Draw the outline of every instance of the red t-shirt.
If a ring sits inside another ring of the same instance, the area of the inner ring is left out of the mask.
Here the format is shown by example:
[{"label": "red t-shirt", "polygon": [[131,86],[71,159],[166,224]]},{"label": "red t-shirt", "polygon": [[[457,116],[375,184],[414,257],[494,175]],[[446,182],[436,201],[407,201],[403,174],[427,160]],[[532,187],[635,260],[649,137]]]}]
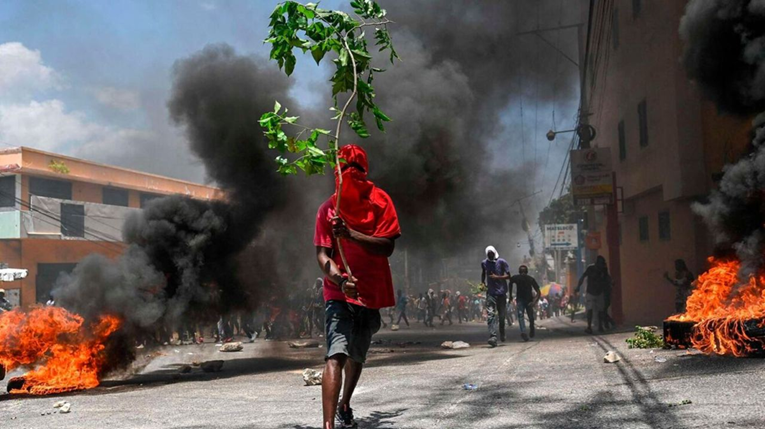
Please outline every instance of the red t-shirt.
[{"label": "red t-shirt", "polygon": [[[343,250],[354,275],[358,280],[357,285],[359,296],[357,300],[346,297],[338,285],[332,282],[325,276],[324,281],[324,301],[335,300],[344,301],[374,309],[395,306],[394,292],[390,266],[387,257],[373,254],[368,252],[357,243],[347,239],[343,241]],[[321,205],[317,213],[314,241],[314,245],[333,249],[332,258],[343,274],[345,270],[333,236],[331,219],[335,216],[334,202],[332,197]],[[400,228],[393,203],[389,196],[380,190],[383,201],[378,202],[373,205],[374,216],[376,223],[374,230],[358,232],[377,237],[394,239],[400,236]]]}]

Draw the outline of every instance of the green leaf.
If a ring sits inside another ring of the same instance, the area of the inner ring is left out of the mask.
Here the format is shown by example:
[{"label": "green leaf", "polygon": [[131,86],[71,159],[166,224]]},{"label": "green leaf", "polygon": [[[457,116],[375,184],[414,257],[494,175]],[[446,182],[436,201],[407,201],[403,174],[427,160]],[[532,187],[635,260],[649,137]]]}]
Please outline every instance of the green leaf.
[{"label": "green leaf", "polygon": [[329,130],[317,128],[313,130],[315,131],[322,134],[326,135],[330,135],[331,132]]},{"label": "green leaf", "polygon": [[306,150],[308,154],[309,154],[313,156],[324,156],[324,152],[320,149],[314,146],[308,146]]},{"label": "green leaf", "polygon": [[362,138],[368,138],[370,135],[363,121],[359,120],[350,120],[349,124],[352,130],[355,131],[358,136]]},{"label": "green leaf", "polygon": [[322,60],[326,53],[321,47],[321,46],[317,44],[311,48],[311,54],[317,65],[320,64],[321,60]]},{"label": "green leaf", "polygon": [[278,113],[281,108],[281,104],[277,101],[275,101],[274,110],[274,114],[278,114]]},{"label": "green leaf", "polygon": [[289,76],[291,75],[294,70],[295,65],[296,63],[296,59],[294,55],[290,54],[286,59],[285,64],[285,73]]},{"label": "green leaf", "polygon": [[284,117],[282,120],[287,123],[289,124],[293,124],[300,118],[297,116],[294,116],[290,117]]},{"label": "green leaf", "polygon": [[392,120],[386,115],[375,105],[373,109],[373,112],[374,116],[382,121],[389,122]]}]

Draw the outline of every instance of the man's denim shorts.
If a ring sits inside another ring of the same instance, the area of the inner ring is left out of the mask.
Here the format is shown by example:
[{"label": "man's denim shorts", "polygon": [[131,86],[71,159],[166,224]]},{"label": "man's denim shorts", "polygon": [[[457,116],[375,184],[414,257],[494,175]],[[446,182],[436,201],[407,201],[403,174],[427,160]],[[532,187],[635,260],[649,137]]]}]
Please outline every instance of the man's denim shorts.
[{"label": "man's denim shorts", "polygon": [[381,327],[381,317],[378,309],[372,309],[336,300],[326,301],[326,330],[327,350],[326,359],[339,354],[344,354],[359,363],[365,363],[367,354],[371,343],[372,337]]}]

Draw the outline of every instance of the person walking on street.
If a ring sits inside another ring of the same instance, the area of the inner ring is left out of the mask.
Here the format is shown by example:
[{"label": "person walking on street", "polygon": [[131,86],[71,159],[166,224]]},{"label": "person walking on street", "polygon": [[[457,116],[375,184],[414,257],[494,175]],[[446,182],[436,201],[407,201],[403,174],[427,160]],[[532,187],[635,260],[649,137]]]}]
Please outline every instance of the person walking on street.
[{"label": "person walking on street", "polygon": [[[372,337],[381,327],[380,309],[393,306],[395,302],[389,259],[395,248],[395,240],[402,234],[393,202],[387,194],[367,179],[368,167],[367,156],[363,149],[355,145],[347,145],[339,149],[339,156],[346,161],[342,166],[342,186],[336,172],[336,189],[342,192],[342,205],[336,206],[340,196],[336,193],[321,205],[317,213],[314,242],[318,264],[324,274],[324,297],[326,304],[326,361],[322,379],[322,400],[323,418],[322,429],[335,429],[335,418],[342,428],[358,428],[351,406],[352,395],[360,378]],[[340,241],[349,267],[345,267],[339,251]],[[348,268],[352,269],[353,277],[348,274]]]},{"label": "person walking on street", "polygon": [[428,323],[426,319],[427,313],[427,302],[425,298],[424,294],[420,293],[417,302],[417,318],[418,322]]},{"label": "person walking on street", "polygon": [[443,312],[441,320],[441,325],[443,325],[448,319],[449,325],[453,325],[452,318],[452,308],[450,295],[450,291],[445,291],[442,295],[442,301],[441,299],[442,307]]},{"label": "person walking on street", "polygon": [[426,315],[426,325],[432,328],[434,327],[433,322],[436,312],[438,305],[438,300],[433,289],[429,289],[426,296],[426,304],[427,308]]},{"label": "person walking on street", "polygon": [[482,270],[481,283],[487,285],[486,307],[488,318],[489,337],[488,344],[492,348],[497,346],[498,334],[500,341],[505,342],[505,317],[508,287],[506,280],[510,276],[509,264],[505,260],[500,258],[496,249],[492,246],[488,246],[485,251],[486,257],[481,264]]},{"label": "person walking on street", "polygon": [[[538,284],[535,279],[528,274],[528,267],[522,264],[519,268],[519,274],[510,277],[510,289],[515,285],[515,294],[518,323],[522,339],[526,341],[535,336],[534,312],[534,308],[541,297],[541,292]],[[529,324],[529,334],[526,333],[524,314],[528,316]]]},{"label": "person walking on street", "polygon": [[402,321],[402,317],[408,328],[410,325],[406,314],[408,302],[408,297],[404,294],[402,290],[398,289],[398,296],[396,304],[396,308],[399,314],[397,320],[396,325],[400,325],[401,319]]},{"label": "person walking on street", "polygon": [[595,264],[589,266],[579,280],[578,284],[575,291],[578,294],[585,279],[588,279],[585,300],[585,306],[587,322],[587,327],[585,332],[592,334],[592,325],[593,313],[597,311],[598,317],[598,332],[604,332],[605,312],[605,294],[606,288],[611,288],[611,278],[608,271],[606,262],[604,256],[598,256],[596,260]]},{"label": "person walking on street", "polygon": [[465,322],[468,322],[468,318],[467,309],[468,301],[465,295],[462,295],[460,291],[457,291],[456,294],[457,303],[458,321],[461,325],[463,318]]},{"label": "person walking on street", "polygon": [[677,259],[674,264],[675,266],[675,270],[674,279],[670,278],[667,272],[664,273],[664,278],[669,282],[676,287],[675,306],[675,310],[677,314],[682,314],[686,312],[686,303],[689,296],[691,295],[695,278],[687,266],[683,259]]}]

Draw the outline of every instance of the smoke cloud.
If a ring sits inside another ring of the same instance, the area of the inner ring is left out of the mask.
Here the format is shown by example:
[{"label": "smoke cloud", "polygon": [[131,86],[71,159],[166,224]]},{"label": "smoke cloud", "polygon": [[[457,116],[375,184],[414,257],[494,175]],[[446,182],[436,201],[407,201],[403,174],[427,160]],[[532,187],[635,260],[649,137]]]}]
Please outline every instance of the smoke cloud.
[{"label": "smoke cloud", "polygon": [[151,201],[142,212],[129,218],[123,227],[123,236],[130,248],[114,263],[98,256],[89,257],[78,266],[71,275],[63,279],[54,294],[61,305],[89,317],[107,312],[122,316],[129,326],[138,330],[151,327],[160,321],[175,327],[193,315],[195,321],[212,320],[231,310],[253,308],[270,285],[260,277],[239,275],[240,254],[255,238],[268,213],[284,204],[284,182],[275,173],[271,154],[267,150],[257,119],[277,99],[288,101],[289,82],[274,69],[262,67],[257,59],[237,55],[227,45],[214,45],[176,63],[173,69],[174,84],[168,107],[173,122],[185,128],[191,150],[203,162],[209,178],[225,190],[225,201],[199,201],[176,195]]},{"label": "smoke cloud", "polygon": [[745,115],[765,110],[765,3],[760,0],[694,0],[689,3],[680,26],[680,35],[686,43],[683,60],[690,77],[698,81],[707,96],[718,104],[719,108],[730,113]]},{"label": "smoke cloud", "polygon": [[[694,0],[688,4],[685,15],[681,21],[680,34],[686,44],[683,58],[689,77],[696,80],[705,94],[715,102],[722,111],[750,117],[765,109],[765,2],[753,0]],[[712,231],[720,251],[734,251],[742,263],[739,275],[743,280],[762,268],[765,249],[765,228],[761,220],[765,217],[765,197],[762,192],[765,187],[765,147],[761,146],[765,138],[764,115],[760,114],[753,122],[753,151],[735,164],[726,167],[718,189],[712,192],[708,203],[695,205],[694,210],[702,216]]]}]

